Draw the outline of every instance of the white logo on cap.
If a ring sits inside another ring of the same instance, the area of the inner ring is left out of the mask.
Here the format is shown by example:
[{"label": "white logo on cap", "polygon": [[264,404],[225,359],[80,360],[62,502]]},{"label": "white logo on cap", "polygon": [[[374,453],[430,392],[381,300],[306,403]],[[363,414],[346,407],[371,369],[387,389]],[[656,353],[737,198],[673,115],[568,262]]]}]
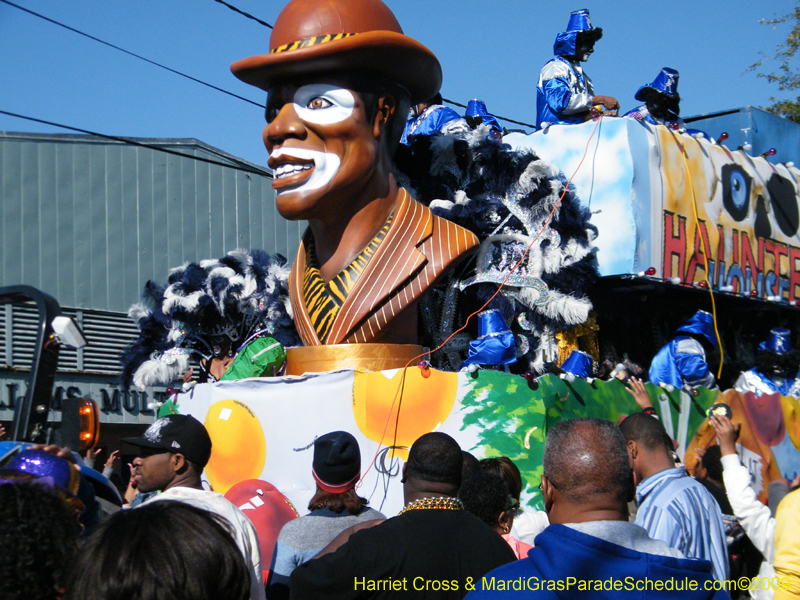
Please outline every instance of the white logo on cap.
[{"label": "white logo on cap", "polygon": [[169,419],[165,417],[156,421],[145,431],[144,436],[146,439],[152,443],[157,443],[161,441],[161,432],[162,428],[170,423]]},{"label": "white logo on cap", "polygon": [[178,442],[173,440],[171,446],[175,448],[179,448],[181,447],[179,443]]}]

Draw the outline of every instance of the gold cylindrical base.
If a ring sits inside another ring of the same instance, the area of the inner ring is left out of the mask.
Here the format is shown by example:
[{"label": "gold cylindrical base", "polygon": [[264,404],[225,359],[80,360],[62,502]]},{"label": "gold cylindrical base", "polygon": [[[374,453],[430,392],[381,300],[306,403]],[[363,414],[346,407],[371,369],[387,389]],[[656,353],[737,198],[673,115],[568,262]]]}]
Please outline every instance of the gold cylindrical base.
[{"label": "gold cylindrical base", "polygon": [[287,368],[286,375],[302,375],[306,373],[325,372],[340,369],[364,369],[374,371],[402,368],[411,360],[423,354],[425,350],[422,346],[409,344],[342,344],[296,347],[287,349]]}]

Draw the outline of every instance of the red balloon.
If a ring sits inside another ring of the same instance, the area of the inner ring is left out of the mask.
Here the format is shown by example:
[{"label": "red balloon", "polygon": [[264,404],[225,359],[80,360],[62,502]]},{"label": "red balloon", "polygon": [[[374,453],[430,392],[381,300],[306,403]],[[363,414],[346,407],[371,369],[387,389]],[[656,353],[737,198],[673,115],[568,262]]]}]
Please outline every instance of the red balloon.
[{"label": "red balloon", "polygon": [[290,501],[270,483],[260,480],[251,479],[239,482],[229,489],[225,496],[228,500],[241,509],[254,525],[258,536],[262,560],[262,568],[266,574],[270,566],[274,548],[280,531],[284,524],[300,516]]}]

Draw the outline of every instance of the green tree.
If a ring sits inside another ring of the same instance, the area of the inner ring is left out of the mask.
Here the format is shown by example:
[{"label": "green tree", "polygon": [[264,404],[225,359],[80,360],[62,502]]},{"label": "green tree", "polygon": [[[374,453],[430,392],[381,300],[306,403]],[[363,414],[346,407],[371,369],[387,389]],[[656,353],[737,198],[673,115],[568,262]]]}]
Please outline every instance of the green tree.
[{"label": "green tree", "polygon": [[[775,52],[769,55],[762,54],[763,58],[751,66],[747,71],[751,71],[765,67],[766,62],[777,61],[778,69],[769,73],[759,72],[758,77],[766,78],[769,83],[777,83],[780,91],[793,94],[800,91],[800,71],[796,65],[800,55],[796,55],[800,49],[800,0],[798,0],[792,12],[772,19],[761,19],[760,23],[767,25],[772,25],[775,29],[779,24],[792,23],[792,28],[786,40],[778,45]],[[781,100],[775,97],[771,97],[772,104],[763,108],[770,112],[800,124],[800,95],[795,99]]]}]

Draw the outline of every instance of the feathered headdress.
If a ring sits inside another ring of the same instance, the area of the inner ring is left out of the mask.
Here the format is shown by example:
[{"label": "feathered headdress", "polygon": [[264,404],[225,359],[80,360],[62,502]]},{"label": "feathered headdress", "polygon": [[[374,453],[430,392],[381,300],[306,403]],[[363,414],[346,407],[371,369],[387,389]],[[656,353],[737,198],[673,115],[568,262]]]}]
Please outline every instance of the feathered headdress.
[{"label": "feathered headdress", "polygon": [[[499,310],[515,334],[518,359],[524,361],[523,368],[540,372],[557,353],[555,332],[584,323],[592,306],[585,294],[591,283],[599,276],[592,242],[598,233],[596,227],[589,222],[591,212],[581,205],[573,189],[560,171],[531,152],[516,151],[494,139],[488,126],[481,125],[467,134],[443,135],[418,139],[398,163],[401,180],[413,187],[418,200],[430,206],[434,213],[473,231],[482,242],[478,255],[426,300],[423,315],[426,331],[435,333],[427,343],[435,348],[461,325],[466,315],[457,313],[464,300],[458,293],[466,294],[475,308],[479,307],[503,285],[501,292],[487,308]],[[450,342],[439,359],[433,358],[439,368],[457,369],[466,356],[467,342],[461,334]]]},{"label": "feathered headdress", "polygon": [[140,302],[132,306],[128,313],[140,329],[140,336],[121,355],[121,384],[127,389],[132,384],[141,390],[150,385],[170,383],[181,376],[189,367],[189,356],[193,353],[207,359],[218,354],[221,348],[234,348],[256,333],[264,333],[273,337],[286,347],[300,344],[293,322],[287,284],[290,271],[285,258],[279,255],[272,256],[261,250],[235,250],[219,260],[206,260],[199,263],[187,263],[171,270],[167,287],[148,280]]}]

